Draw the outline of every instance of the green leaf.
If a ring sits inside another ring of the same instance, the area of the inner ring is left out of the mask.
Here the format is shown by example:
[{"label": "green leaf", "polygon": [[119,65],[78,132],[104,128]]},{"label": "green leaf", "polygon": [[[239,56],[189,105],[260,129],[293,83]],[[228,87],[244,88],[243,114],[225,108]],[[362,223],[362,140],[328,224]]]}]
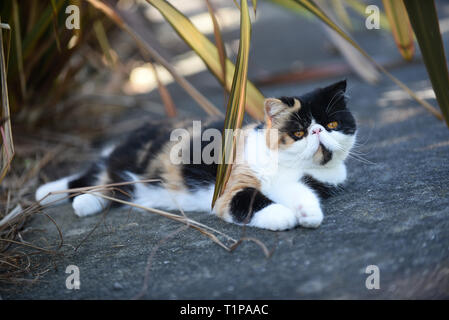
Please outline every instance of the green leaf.
[{"label": "green leaf", "polygon": [[409,61],[413,58],[414,52],[414,40],[413,33],[409,18],[406,9],[402,0],[383,0],[383,3],[385,10],[386,15],[389,21],[392,28],[392,32],[397,46],[401,54],[405,60]]},{"label": "green leaf", "polygon": [[425,1],[411,0],[405,0],[404,2],[424,60],[437,100],[447,125],[449,126],[449,79],[447,65],[439,27],[439,23],[434,1],[429,0]]},{"label": "green leaf", "polygon": [[32,30],[25,38],[23,42],[23,55],[25,59],[35,50],[35,46],[41,37],[46,31],[53,19],[54,10],[59,11],[61,7],[66,1],[58,1],[54,9],[50,3],[40,17],[35,26],[33,26]]},{"label": "green leaf", "polygon": [[[180,36],[198,55],[204,62],[215,77],[220,81],[222,72],[218,51],[216,46],[203,35],[191,22],[188,18],[166,1],[162,0],[145,0],[158,10],[172,26]],[[263,108],[264,97],[261,93],[250,81],[247,85],[246,110],[252,117],[261,120],[264,115]],[[232,84],[235,65],[228,59],[226,59],[226,67],[227,73],[226,82],[222,83],[229,92]]]},{"label": "green leaf", "polygon": [[216,182],[214,192],[212,204],[213,209],[215,202],[225,189],[227,181],[230,175],[232,168],[232,162],[228,159],[235,159],[234,155],[236,146],[234,133],[236,129],[240,129],[242,125],[246,101],[248,63],[250,46],[251,26],[250,18],[248,8],[247,0],[242,0],[241,5],[240,38],[238,54],[227,109],[223,133],[222,151],[217,170]]}]

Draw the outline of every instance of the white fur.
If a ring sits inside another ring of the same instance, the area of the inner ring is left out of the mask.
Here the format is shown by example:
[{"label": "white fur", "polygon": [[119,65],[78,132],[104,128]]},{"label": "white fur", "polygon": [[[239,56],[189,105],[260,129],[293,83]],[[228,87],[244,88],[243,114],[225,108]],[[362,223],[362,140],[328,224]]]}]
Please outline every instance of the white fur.
[{"label": "white fur", "polygon": [[72,206],[76,215],[80,217],[85,217],[102,211],[106,208],[108,201],[102,197],[96,196],[92,194],[82,194],[75,197],[73,201]]},{"label": "white fur", "polygon": [[[163,187],[150,184],[136,183],[132,202],[146,207],[166,209],[167,210],[178,210],[181,208],[186,211],[203,211],[210,212],[214,189],[213,185],[206,188],[202,188],[195,192],[189,192],[185,190],[176,191],[167,189]],[[134,181],[142,180],[143,179],[134,174],[128,173]]]},{"label": "white fur", "polygon": [[[267,147],[265,133],[255,130],[249,133],[245,147],[245,159],[261,182],[261,192],[276,203],[289,210],[294,214],[296,223],[308,228],[316,228],[322,223],[323,215],[318,196],[307,186],[300,181],[302,176],[307,174],[323,182],[336,185],[343,182],[346,178],[346,169],[344,162],[355,141],[355,136],[350,136],[334,131],[329,132],[313,120],[306,138],[297,141],[285,149],[272,150]],[[256,222],[252,225],[272,230],[279,230],[280,223],[278,219],[284,219],[285,229],[291,228],[291,219],[288,214],[282,213],[274,219],[264,215],[263,219],[256,213],[253,218]],[[332,159],[324,165],[315,162],[314,157],[321,143],[332,152]],[[312,134],[314,129],[321,129],[320,134]],[[271,211],[275,209],[266,209],[274,205],[272,205],[260,211]],[[277,211],[285,211],[275,207]]]},{"label": "white fur", "polygon": [[41,205],[47,205],[51,204],[54,205],[69,201],[68,200],[68,194],[66,193],[48,195],[52,192],[59,191],[68,189],[68,184],[72,179],[76,178],[76,174],[75,176],[66,177],[52,182],[47,183],[41,186],[36,190],[35,197],[36,201],[40,202]]},{"label": "white fur", "polygon": [[255,213],[248,225],[261,228],[275,231],[282,230],[290,229],[296,226],[298,222],[296,217],[293,211],[286,207],[280,204],[272,204]]}]

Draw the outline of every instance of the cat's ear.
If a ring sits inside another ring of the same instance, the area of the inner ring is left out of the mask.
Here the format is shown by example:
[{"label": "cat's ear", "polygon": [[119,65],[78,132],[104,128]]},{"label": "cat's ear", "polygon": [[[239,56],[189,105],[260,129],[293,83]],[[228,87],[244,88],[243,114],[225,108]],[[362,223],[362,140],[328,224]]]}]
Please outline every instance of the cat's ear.
[{"label": "cat's ear", "polygon": [[271,127],[273,122],[279,122],[275,120],[279,120],[286,117],[294,110],[299,110],[300,106],[300,100],[292,98],[290,104],[286,104],[282,99],[270,98],[266,99],[264,104],[265,106],[265,120],[268,127]]},{"label": "cat's ear", "polygon": [[283,112],[288,108],[281,100],[274,98],[265,99],[264,105],[265,107],[265,116],[270,119],[272,119]]},{"label": "cat's ear", "polygon": [[324,88],[322,88],[321,93],[325,99],[334,105],[338,105],[344,108],[346,107],[346,98],[345,94],[346,90],[346,80],[342,80],[342,81],[337,82],[328,86]]},{"label": "cat's ear", "polygon": [[335,95],[336,94],[341,93],[343,96],[346,91],[347,83],[345,78],[344,80],[337,82],[328,86],[322,89],[325,91]]}]

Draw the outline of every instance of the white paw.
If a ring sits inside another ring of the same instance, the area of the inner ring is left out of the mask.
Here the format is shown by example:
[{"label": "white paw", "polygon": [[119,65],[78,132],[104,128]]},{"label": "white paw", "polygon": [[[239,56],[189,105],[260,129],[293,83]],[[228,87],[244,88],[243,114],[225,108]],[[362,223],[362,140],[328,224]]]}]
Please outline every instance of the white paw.
[{"label": "white paw", "polygon": [[272,204],[255,213],[248,225],[265,229],[276,231],[281,230],[285,230],[290,229],[296,226],[298,222],[294,212],[285,206],[278,204]]},{"label": "white paw", "polygon": [[68,183],[70,178],[67,177],[62,179],[47,183],[41,186],[36,190],[35,197],[36,201],[40,202],[41,205],[58,204],[63,202],[68,201],[68,193],[53,194],[49,195],[49,193],[68,189]]},{"label": "white paw", "polygon": [[107,201],[103,198],[95,196],[91,194],[81,194],[83,195],[76,196],[73,201],[72,206],[74,210],[76,215],[80,217],[84,217],[90,215],[100,212],[106,208]]},{"label": "white paw", "polygon": [[319,207],[311,208],[306,208],[301,205],[299,205],[296,210],[296,215],[300,225],[307,228],[316,228],[320,226],[322,222],[323,218],[323,214],[320,208]]}]

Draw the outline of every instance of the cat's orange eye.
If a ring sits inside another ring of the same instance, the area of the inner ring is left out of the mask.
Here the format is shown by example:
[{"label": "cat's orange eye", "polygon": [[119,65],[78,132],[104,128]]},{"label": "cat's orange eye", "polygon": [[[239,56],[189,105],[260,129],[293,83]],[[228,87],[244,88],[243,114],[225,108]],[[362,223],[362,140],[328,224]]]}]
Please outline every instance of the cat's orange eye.
[{"label": "cat's orange eye", "polygon": [[338,126],[338,122],[337,121],[333,121],[329,123],[328,122],[327,127],[330,129],[334,129]]},{"label": "cat's orange eye", "polygon": [[299,138],[303,137],[305,133],[302,129],[301,131],[298,131],[294,132],[294,135]]}]

